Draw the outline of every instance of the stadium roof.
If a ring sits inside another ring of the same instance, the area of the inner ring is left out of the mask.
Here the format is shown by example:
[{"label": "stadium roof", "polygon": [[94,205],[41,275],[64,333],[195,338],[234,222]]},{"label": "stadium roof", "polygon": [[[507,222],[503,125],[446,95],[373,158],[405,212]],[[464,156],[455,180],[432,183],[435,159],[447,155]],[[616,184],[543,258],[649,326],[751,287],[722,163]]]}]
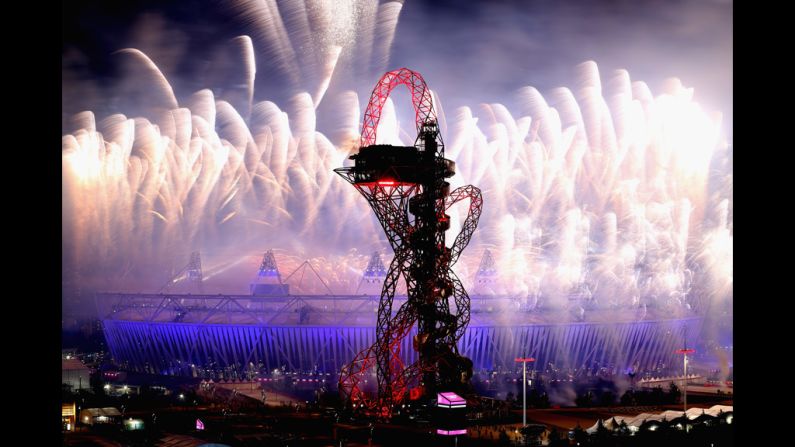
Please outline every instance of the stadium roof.
[{"label": "stadium roof", "polygon": [[[143,321],[154,323],[220,324],[275,326],[311,325],[318,326],[375,326],[379,296],[369,295],[279,295],[266,297],[246,295],[200,295],[100,293],[96,296],[100,320]],[[595,309],[576,313],[573,308],[536,309],[522,308],[522,299],[506,296],[486,296],[471,295],[470,326],[584,324],[629,324],[699,317],[692,314],[678,315],[659,309],[649,309],[640,316],[637,309]],[[398,307],[406,300],[406,296],[395,296],[394,306]]]}]

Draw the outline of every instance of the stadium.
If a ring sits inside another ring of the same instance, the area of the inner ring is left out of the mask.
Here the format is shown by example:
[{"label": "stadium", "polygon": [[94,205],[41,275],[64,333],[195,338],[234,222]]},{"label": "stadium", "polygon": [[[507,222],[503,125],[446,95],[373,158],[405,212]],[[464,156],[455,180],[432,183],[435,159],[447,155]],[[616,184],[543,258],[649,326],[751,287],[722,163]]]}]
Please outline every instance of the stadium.
[{"label": "stadium", "polygon": [[[315,372],[335,375],[359,353],[375,342],[379,295],[373,294],[325,295],[290,294],[290,284],[283,282],[270,252],[264,259],[258,275],[259,281],[251,284],[252,295],[158,294],[102,293],[95,296],[110,352],[118,364],[131,371],[155,374],[206,377],[244,378],[248,374],[278,370],[295,373]],[[528,305],[526,298],[491,293],[493,283],[498,280],[490,253],[486,251],[476,274],[471,303],[471,321],[458,346],[460,352],[472,360],[475,372],[514,371],[517,356],[534,356],[537,368],[579,376],[604,368],[611,372],[656,370],[680,363],[676,351],[689,334],[699,334],[703,318],[695,313],[675,317],[663,308],[646,307],[607,309],[588,306],[588,297],[572,293],[568,306],[554,309]],[[364,272],[360,283],[368,291],[379,289],[386,272],[379,257],[374,255]],[[415,326],[400,348],[404,363],[416,361],[417,352],[410,343],[417,331]],[[191,267],[183,275],[189,280],[201,280],[200,266]],[[406,300],[405,296],[395,296],[396,309]]]}]

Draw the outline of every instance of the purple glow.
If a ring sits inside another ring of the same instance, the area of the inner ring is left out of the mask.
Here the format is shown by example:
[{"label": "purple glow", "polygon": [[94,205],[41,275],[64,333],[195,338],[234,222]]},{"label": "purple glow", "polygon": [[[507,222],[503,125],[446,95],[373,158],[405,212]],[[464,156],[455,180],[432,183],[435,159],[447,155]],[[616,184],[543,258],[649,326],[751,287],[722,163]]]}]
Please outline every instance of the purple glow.
[{"label": "purple glow", "polygon": [[203,430],[205,429],[204,424],[200,419],[197,419],[196,422],[196,429],[199,430]]},{"label": "purple glow", "polygon": [[[144,90],[141,100],[119,88],[91,88],[92,95],[69,92],[62,115],[81,114],[63,127],[63,297],[81,303],[96,290],[159,291],[163,272],[179,269],[190,250],[203,250],[206,292],[287,296],[287,285],[246,289],[262,250],[274,245],[285,274],[308,258],[321,274],[302,287],[305,269],[294,276],[293,293],[344,293],[380,295],[380,282],[359,281],[359,269],[371,250],[391,256],[380,229],[351,190],[334,179],[329,168],[355,150],[363,101],[375,76],[399,65],[424,66],[414,58],[412,33],[395,28],[401,2],[378,2],[378,7],[325,8],[329,2],[322,8],[244,8],[246,28],[228,27],[232,34],[177,51],[168,35],[120,43],[118,78],[96,84]],[[433,100],[445,99],[455,114],[444,119],[445,134],[460,169],[456,182],[480,182],[499,199],[488,201],[473,247],[492,247],[495,256],[476,272],[478,256],[462,259],[458,273],[472,295],[472,305],[496,302],[474,296],[506,293],[514,311],[476,313],[457,348],[474,362],[473,370],[514,369],[514,355],[525,352],[526,340],[539,340],[537,368],[579,369],[579,365],[637,366],[638,372],[676,363],[672,346],[701,331],[658,320],[692,315],[660,309],[711,308],[699,298],[731,301],[732,152],[711,154],[706,147],[717,131],[696,138],[700,150],[680,149],[702,127],[678,112],[689,109],[693,91],[671,82],[657,99],[623,69],[609,80],[590,62],[575,70],[570,66],[592,56],[586,51],[559,64],[546,81],[504,70],[489,70],[501,83],[465,76],[470,85],[506,85],[497,96],[461,85],[457,57],[425,74],[442,80]],[[290,371],[316,370],[335,374],[375,339],[376,310],[368,304],[316,306],[262,301],[267,314],[255,300],[245,309],[202,298],[187,314],[168,300],[153,297],[154,307],[137,307],[141,299],[128,298],[130,318],[109,312],[105,332],[114,357],[134,371],[204,377],[238,363],[238,355],[271,369],[285,365]],[[192,51],[196,46],[223,55],[189,85],[167,85],[167,78],[190,66],[160,54],[179,54],[185,61],[206,60]],[[409,109],[404,97],[380,126],[384,142],[411,144],[400,124]],[[262,10],[288,28],[275,33],[258,30]],[[64,78],[64,86],[88,86],[93,81],[75,71]],[[262,76],[261,62],[276,55],[275,76]],[[557,80],[562,70],[578,75],[570,91]],[[406,364],[416,362],[418,354],[407,346],[400,354]],[[213,153],[185,164],[180,156],[192,161],[197,144]],[[487,146],[496,153],[494,164],[478,161]],[[63,67],[83,67],[83,56],[102,52],[90,50]],[[278,277],[278,271],[264,269],[256,282]],[[731,354],[720,357],[721,370],[730,371]],[[545,102],[539,91],[561,86]],[[450,219],[453,232],[462,218],[457,209]],[[381,178],[381,186],[394,187],[400,179]],[[140,69],[154,81],[137,83]],[[390,34],[395,33],[395,59],[390,54]],[[599,62],[619,69],[620,59]],[[199,132],[197,119],[206,121],[207,132]],[[516,19],[517,30],[535,29]],[[187,270],[186,277],[202,276],[197,270]],[[64,60],[75,58],[71,49],[64,51]],[[679,47],[663,39],[665,49]],[[228,42],[237,48],[226,55]]]},{"label": "purple glow", "polygon": [[453,435],[460,435],[465,434],[467,433],[467,429],[452,430],[449,430],[437,429],[437,434],[442,435],[448,436]]},{"label": "purple glow", "polygon": [[[232,340],[239,346],[248,347],[246,354],[269,370],[286,365],[292,371],[308,371],[315,367],[324,372],[336,372],[362,349],[366,348],[365,341],[375,338],[375,328],[371,326],[317,325],[299,325],[297,312],[286,313],[294,320],[275,320],[266,325],[244,320],[237,324],[224,324],[222,320],[203,322],[172,322],[164,318],[162,322],[136,321],[141,315],[112,313],[109,305],[103,314],[103,327],[111,353],[118,359],[128,363],[132,371],[144,372],[148,365],[165,374],[192,375],[192,364],[205,369],[214,360],[222,367],[233,366],[222,359],[233,357],[232,350],[221,340]],[[467,329],[464,342],[458,348],[473,361],[475,369],[488,369],[498,365],[505,369],[514,367],[515,352],[522,348],[516,340],[549,338],[551,342],[535,354],[537,364],[588,364],[599,359],[600,352],[591,348],[595,343],[604,344],[609,342],[628,347],[626,351],[612,350],[604,357],[603,362],[624,365],[631,364],[631,359],[639,358],[634,370],[651,369],[658,363],[682,362],[674,351],[686,333],[697,333],[702,326],[699,318],[663,321],[647,321],[611,324],[579,323],[557,327],[550,325],[521,325],[516,328],[516,339],[508,338],[509,327],[472,325]],[[417,360],[417,352],[413,350],[401,351],[402,361],[411,363]],[[142,335],[152,341],[148,349],[142,352],[138,348],[137,341]],[[212,350],[191,350],[196,343],[214,346],[217,354],[211,358]],[[207,296],[207,300],[215,307],[222,299]],[[150,300],[155,307],[163,298],[154,294]],[[171,350],[173,344],[181,348],[175,357]],[[299,356],[299,347],[306,347]],[[417,334],[414,327],[409,335]],[[103,303],[116,303],[107,299]]]},{"label": "purple glow", "polygon": [[437,400],[440,405],[444,404],[445,405],[465,405],[466,401],[463,398],[452,392],[445,392],[437,394]]},{"label": "purple glow", "polygon": [[437,406],[447,408],[462,408],[466,407],[466,402],[463,398],[452,392],[437,393]]}]

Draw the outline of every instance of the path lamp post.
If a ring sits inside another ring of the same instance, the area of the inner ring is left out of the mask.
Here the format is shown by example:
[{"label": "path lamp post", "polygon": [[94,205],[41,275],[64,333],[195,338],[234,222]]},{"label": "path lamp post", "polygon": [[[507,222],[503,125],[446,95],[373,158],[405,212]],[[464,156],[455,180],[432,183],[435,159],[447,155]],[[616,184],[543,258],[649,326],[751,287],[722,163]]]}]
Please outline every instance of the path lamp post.
[{"label": "path lamp post", "polygon": [[526,388],[527,384],[526,371],[526,366],[528,362],[533,362],[536,360],[530,356],[526,358],[516,358],[514,362],[522,362],[523,364],[523,420],[523,427],[527,426],[526,419]]}]

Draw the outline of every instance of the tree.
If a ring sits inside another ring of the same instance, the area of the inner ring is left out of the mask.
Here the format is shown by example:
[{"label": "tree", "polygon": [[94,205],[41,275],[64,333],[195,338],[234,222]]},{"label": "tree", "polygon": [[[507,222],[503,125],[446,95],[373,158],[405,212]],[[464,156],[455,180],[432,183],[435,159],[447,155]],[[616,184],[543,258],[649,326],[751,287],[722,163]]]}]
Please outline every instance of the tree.
[{"label": "tree", "polygon": [[504,429],[499,431],[499,444],[502,445],[508,445],[509,443],[509,438],[506,431]]},{"label": "tree", "polygon": [[568,445],[568,440],[563,439],[559,431],[553,426],[548,436],[549,446],[554,447],[564,446]]},{"label": "tree", "polygon": [[537,407],[538,402],[540,397],[538,390],[534,389],[531,389],[528,394],[527,398],[528,406],[531,407]]},{"label": "tree", "polygon": [[661,387],[657,385],[652,391],[649,397],[650,397],[650,403],[655,404],[661,404],[665,402],[665,395]]},{"label": "tree", "polygon": [[593,402],[593,394],[590,391],[578,396],[575,401],[575,404],[579,407],[588,407],[592,406]]},{"label": "tree", "polygon": [[628,390],[621,396],[620,401],[621,405],[628,406],[633,405],[637,405],[637,400],[635,394],[632,390]]},{"label": "tree", "polygon": [[596,432],[595,437],[598,441],[598,445],[603,445],[606,441],[612,434],[611,430],[606,427],[603,423],[601,419],[597,422],[597,428]]},{"label": "tree", "polygon": [[618,433],[623,436],[627,436],[630,435],[630,431],[628,426],[626,422],[623,419],[619,424]]},{"label": "tree", "polygon": [[600,405],[605,406],[610,406],[614,404],[615,402],[615,395],[612,391],[608,390],[607,390],[603,392],[602,393],[600,397]]},{"label": "tree", "polygon": [[681,395],[681,392],[677,386],[672,382],[671,383],[669,387],[668,396],[668,398],[670,403],[678,403],[680,399]]},{"label": "tree", "polygon": [[573,435],[574,441],[582,445],[586,443],[588,436],[587,434],[578,423],[576,427],[573,430],[574,434]]},{"label": "tree", "polygon": [[547,393],[542,393],[542,394],[539,400],[538,407],[541,408],[549,408],[550,404],[549,397]]}]

